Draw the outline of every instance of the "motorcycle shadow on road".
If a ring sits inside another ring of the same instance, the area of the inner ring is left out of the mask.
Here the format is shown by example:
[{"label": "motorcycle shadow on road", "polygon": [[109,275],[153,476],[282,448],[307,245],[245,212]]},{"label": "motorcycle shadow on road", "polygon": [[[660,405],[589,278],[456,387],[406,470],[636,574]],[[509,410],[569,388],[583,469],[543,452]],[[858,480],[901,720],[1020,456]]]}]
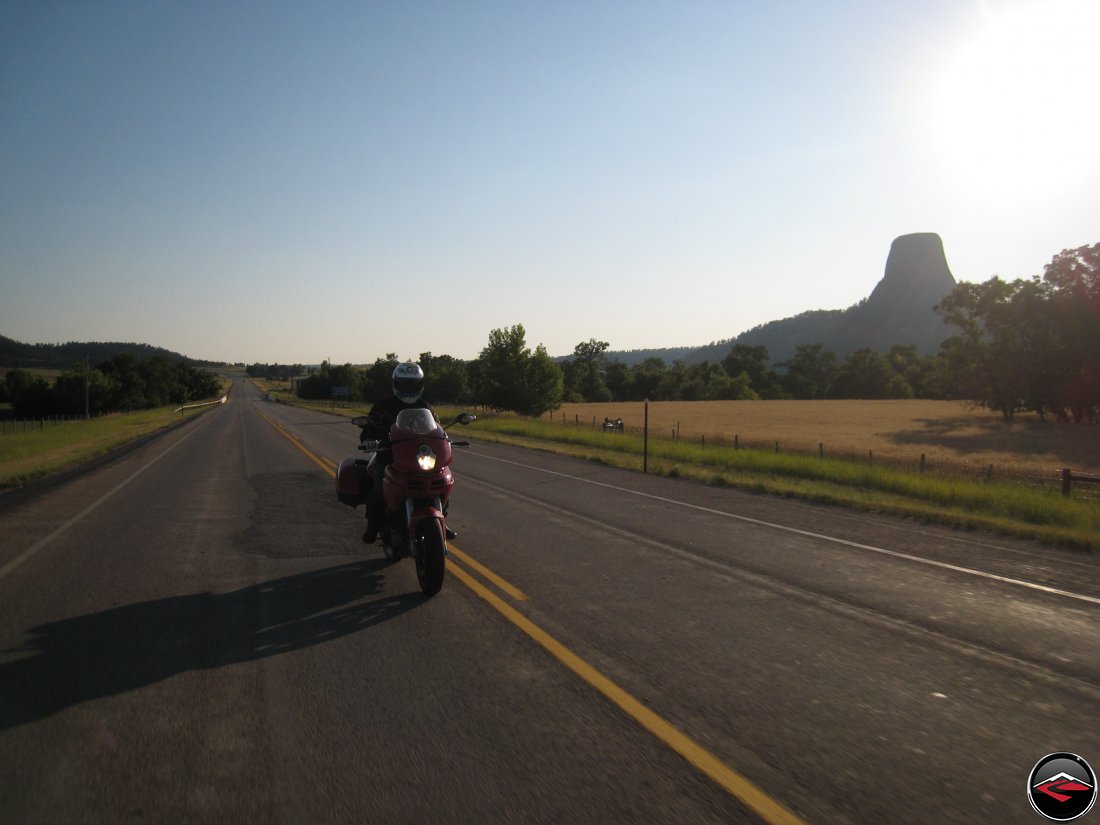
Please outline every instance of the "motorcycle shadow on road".
[{"label": "motorcycle shadow on road", "polygon": [[191,670],[212,669],[294,651],[356,633],[393,618],[427,601],[419,592],[385,595],[382,588],[387,560],[379,559],[331,567],[261,583],[224,594],[204,592],[138,603],[34,627],[25,633],[31,638],[18,648],[3,651],[5,658],[21,657],[0,665],[0,731],[40,720],[83,702],[128,692]]}]

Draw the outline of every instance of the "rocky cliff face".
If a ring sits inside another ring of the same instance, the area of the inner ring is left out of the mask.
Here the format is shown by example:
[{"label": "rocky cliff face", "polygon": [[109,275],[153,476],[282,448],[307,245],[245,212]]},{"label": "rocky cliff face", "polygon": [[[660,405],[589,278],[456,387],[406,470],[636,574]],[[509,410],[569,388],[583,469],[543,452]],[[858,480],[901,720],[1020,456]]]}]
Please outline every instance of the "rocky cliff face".
[{"label": "rocky cliff face", "polygon": [[931,354],[939,350],[940,343],[952,333],[932,307],[955,288],[956,282],[948,267],[941,238],[936,233],[917,233],[898,237],[892,244],[886,263],[884,276],[866,301],[848,311],[841,324],[834,349],[842,357],[864,346],[883,352],[895,344],[913,344],[923,354]]},{"label": "rocky cliff face", "polygon": [[[687,363],[719,362],[728,354],[733,343],[767,347],[772,364],[791,359],[798,345],[822,343],[843,359],[858,349],[868,347],[883,353],[896,344],[916,346],[922,356],[939,352],[940,344],[954,332],[932,308],[954,289],[956,282],[948,266],[941,237],[934,233],[915,233],[901,236],[893,241],[887,258],[884,275],[867,299],[845,310],[811,310],[786,319],[770,322],[743,333],[733,340],[698,348],[686,353],[683,348],[672,350],[645,350],[645,354],[663,358],[668,364],[679,358]],[[641,362],[641,357],[632,358],[637,353],[609,352],[608,356],[630,364]]]},{"label": "rocky cliff face", "polygon": [[918,233],[899,237],[892,243],[886,264],[884,277],[875,288],[863,308],[870,316],[896,314],[897,309],[908,307],[931,308],[955,288],[956,282],[948,267],[941,238],[935,233]]},{"label": "rocky cliff face", "polygon": [[[821,342],[843,359],[864,346],[883,353],[896,344],[916,346],[922,355],[934,354],[952,331],[932,308],[953,289],[956,282],[948,267],[942,241],[936,233],[916,233],[897,237],[891,245],[883,277],[866,300],[845,310],[812,310],[790,318],[771,322],[741,334],[733,342],[767,347],[773,364],[790,359],[799,345]],[[690,361],[721,360],[731,345],[726,344],[721,355],[700,349],[690,357]]]}]

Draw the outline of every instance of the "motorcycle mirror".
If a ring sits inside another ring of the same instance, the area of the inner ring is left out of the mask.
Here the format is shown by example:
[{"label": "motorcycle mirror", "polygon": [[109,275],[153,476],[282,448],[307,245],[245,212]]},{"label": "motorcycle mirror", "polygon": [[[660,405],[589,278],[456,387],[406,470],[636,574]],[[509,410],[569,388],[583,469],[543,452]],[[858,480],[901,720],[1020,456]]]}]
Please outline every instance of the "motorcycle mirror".
[{"label": "motorcycle mirror", "polygon": [[367,423],[368,417],[362,415],[356,417],[352,419],[350,423],[360,428],[364,427]]},{"label": "motorcycle mirror", "polygon": [[463,425],[467,425],[477,420],[477,416],[471,413],[463,412],[456,418],[456,422]]}]

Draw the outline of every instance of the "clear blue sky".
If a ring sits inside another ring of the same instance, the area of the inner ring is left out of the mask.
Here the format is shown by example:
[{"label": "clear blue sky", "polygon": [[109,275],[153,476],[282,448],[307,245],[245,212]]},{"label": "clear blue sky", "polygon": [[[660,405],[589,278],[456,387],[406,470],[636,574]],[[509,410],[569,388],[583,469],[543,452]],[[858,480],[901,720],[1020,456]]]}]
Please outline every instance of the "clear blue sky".
[{"label": "clear blue sky", "polygon": [[0,7],[0,332],[21,341],[117,340],[150,343],[200,358],[254,362],[366,362],[391,350],[410,358],[425,350],[475,358],[493,328],[524,323],[528,342],[560,355],[593,336],[617,349],[704,344],[804,310],[847,307],[872,292],[894,236],[919,231],[938,231],[958,280],[1031,277],[1061,249],[1100,242],[1100,2],[925,0],[921,2],[361,2],[357,3],[6,1]]}]

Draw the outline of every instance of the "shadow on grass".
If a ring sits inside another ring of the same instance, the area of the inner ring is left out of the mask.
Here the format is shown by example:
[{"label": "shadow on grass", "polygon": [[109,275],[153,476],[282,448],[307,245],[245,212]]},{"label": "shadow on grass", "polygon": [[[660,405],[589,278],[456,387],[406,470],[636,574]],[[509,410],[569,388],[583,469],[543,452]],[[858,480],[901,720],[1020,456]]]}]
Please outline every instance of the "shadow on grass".
[{"label": "shadow on grass", "polygon": [[920,428],[896,432],[890,439],[899,445],[936,446],[962,453],[998,453],[1013,454],[1028,458],[1047,455],[1054,456],[1067,467],[1092,467],[1100,465],[1100,427],[1085,424],[1021,419],[1009,422],[994,418],[979,420],[969,417],[920,419]]}]

